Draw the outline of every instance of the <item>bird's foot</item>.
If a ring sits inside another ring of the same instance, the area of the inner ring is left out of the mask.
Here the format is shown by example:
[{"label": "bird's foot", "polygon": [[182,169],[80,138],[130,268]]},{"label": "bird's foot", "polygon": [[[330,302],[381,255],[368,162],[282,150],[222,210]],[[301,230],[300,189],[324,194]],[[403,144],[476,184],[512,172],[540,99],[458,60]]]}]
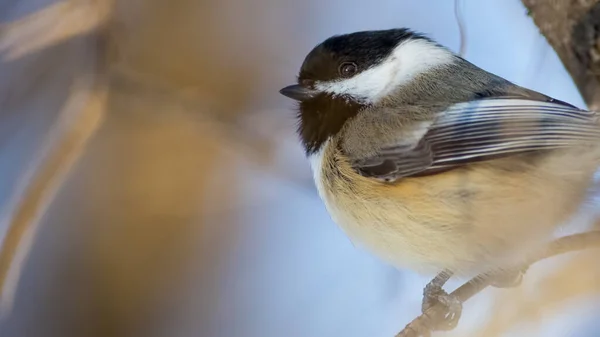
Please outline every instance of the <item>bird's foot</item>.
[{"label": "bird's foot", "polygon": [[424,289],[423,296],[424,294],[422,305],[422,312],[425,313],[430,308],[438,303],[442,305],[444,309],[441,311],[439,316],[431,317],[432,321],[436,323],[435,330],[446,331],[454,329],[457,325],[460,319],[462,312],[462,302],[457,298],[444,291],[440,285],[436,284],[432,280]]}]

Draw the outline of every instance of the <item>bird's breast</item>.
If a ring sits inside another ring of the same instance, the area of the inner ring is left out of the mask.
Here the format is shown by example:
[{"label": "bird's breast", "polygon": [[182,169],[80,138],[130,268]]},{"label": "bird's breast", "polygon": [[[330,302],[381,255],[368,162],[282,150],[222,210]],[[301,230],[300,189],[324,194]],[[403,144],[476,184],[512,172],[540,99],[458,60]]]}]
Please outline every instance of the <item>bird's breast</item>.
[{"label": "bird's breast", "polygon": [[[502,159],[495,162],[483,163],[430,176],[404,179],[394,184],[387,184],[361,176],[352,169],[343,155],[328,143],[310,158],[316,186],[334,222],[338,224],[354,243],[372,252],[393,265],[428,273],[449,269],[470,274],[484,268],[502,266],[524,257],[528,251],[542,246],[552,235],[557,226],[565,221],[576,209],[582,200],[597,163],[582,161],[581,154],[567,152],[550,158],[536,168],[528,167],[527,161],[515,159]],[[569,162],[578,164],[569,166]]]}]

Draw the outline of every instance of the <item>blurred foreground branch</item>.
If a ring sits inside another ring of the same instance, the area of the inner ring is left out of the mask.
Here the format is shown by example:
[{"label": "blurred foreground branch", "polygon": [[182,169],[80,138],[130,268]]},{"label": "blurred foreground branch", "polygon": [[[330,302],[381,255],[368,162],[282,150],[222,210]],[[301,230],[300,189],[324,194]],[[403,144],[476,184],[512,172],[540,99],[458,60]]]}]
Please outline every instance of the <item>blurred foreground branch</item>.
[{"label": "blurred foreground branch", "polygon": [[[550,257],[570,252],[578,251],[591,248],[600,248],[600,231],[593,231],[591,232],[577,234],[560,238],[552,242],[546,249],[530,259],[528,262],[521,266],[523,270],[535,263]],[[429,336],[433,327],[437,326],[439,322],[434,321],[433,317],[440,317],[444,312],[444,307],[438,303],[430,308],[424,313],[416,318],[405,327],[396,337],[406,337]],[[472,279],[455,290],[451,295],[456,296],[461,302],[465,302],[489,286],[494,281],[494,275],[490,274],[481,274]]]},{"label": "blurred foreground branch", "polygon": [[[0,252],[0,317],[8,314],[12,307],[17,285],[25,259],[29,252],[34,236],[35,229],[70,168],[74,164],[102,119],[102,113],[106,98],[106,91],[101,85],[93,84],[94,78],[81,84],[72,95],[66,106],[61,119],[57,123],[54,133],[50,135],[47,148],[43,148],[39,154],[41,164],[29,173],[24,180],[27,185],[19,201],[5,225],[7,229]],[[82,104],[88,104],[79,117],[78,113],[82,108]]]},{"label": "blurred foreground branch", "polygon": [[588,106],[592,110],[600,110],[600,0],[575,0],[571,1],[557,0],[522,0],[533,20],[558,55],[573,79]]},{"label": "blurred foreground branch", "polygon": [[100,41],[104,34],[103,26],[110,16],[113,0],[70,1],[66,0],[54,3],[12,22],[0,22],[0,66],[8,67],[10,63],[26,56],[41,59],[42,51],[82,35],[89,35],[80,48],[72,47],[79,55],[77,62],[70,65],[75,69],[80,69],[80,74],[67,83],[71,89],[57,120],[53,123],[43,144],[37,152],[0,217],[0,229],[5,230],[4,236],[0,238],[0,318],[4,318],[11,311],[16,290],[25,261],[29,253],[39,224],[70,169],[80,156],[89,140],[101,122],[107,95],[105,79],[101,75],[96,73],[103,61],[102,57],[103,47]]}]

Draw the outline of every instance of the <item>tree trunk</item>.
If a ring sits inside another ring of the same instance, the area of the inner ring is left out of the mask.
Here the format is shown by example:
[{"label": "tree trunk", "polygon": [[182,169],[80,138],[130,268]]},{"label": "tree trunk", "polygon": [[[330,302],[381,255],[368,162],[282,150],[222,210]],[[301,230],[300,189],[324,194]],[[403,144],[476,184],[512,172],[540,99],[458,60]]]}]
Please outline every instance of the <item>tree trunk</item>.
[{"label": "tree trunk", "polygon": [[529,14],[558,55],[573,79],[589,108],[595,110],[600,109],[600,0],[522,0],[523,4],[527,7]]}]

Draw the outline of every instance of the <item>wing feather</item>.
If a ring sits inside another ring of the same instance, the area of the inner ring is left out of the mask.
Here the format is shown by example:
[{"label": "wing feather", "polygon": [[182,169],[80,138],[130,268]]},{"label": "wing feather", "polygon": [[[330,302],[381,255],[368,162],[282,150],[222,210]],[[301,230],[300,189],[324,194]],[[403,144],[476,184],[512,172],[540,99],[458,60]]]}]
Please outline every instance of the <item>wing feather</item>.
[{"label": "wing feather", "polygon": [[419,142],[411,146],[394,144],[382,147],[376,156],[355,161],[353,166],[363,175],[386,180],[392,180],[422,173],[431,170],[445,169],[474,162],[532,151],[541,151],[600,142],[600,128],[595,113],[558,103],[516,98],[489,98],[472,102],[456,104],[442,113]]}]

